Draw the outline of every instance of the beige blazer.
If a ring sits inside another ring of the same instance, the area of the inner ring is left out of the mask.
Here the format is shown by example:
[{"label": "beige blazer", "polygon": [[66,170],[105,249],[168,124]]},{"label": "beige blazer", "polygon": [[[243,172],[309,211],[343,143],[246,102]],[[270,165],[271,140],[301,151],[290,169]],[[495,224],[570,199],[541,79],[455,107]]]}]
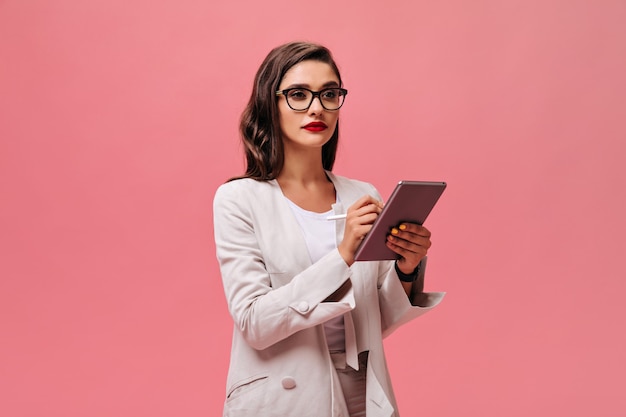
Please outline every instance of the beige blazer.
[{"label": "beige blazer", "polygon": [[[391,261],[379,262],[357,262],[349,268],[335,249],[313,265],[310,261],[307,248],[298,224],[277,182],[242,179],[223,184],[217,191],[214,200],[214,229],[217,255],[229,310],[234,322],[233,337],[224,413],[227,417],[276,417],[297,416],[334,417],[347,416],[347,409],[326,342],[323,323],[332,318],[343,315],[346,329],[346,359],[349,366],[358,369],[358,353],[368,350],[366,408],[368,417],[384,417],[397,416],[397,407],[385,360],[382,340],[399,326],[425,313],[440,302],[444,293],[420,294],[419,304],[406,296]],[[381,198],[372,185],[327,173],[337,191],[338,201],[333,207],[335,213],[342,213],[357,199],[366,194]],[[336,243],[342,240],[344,221],[336,221]]]}]

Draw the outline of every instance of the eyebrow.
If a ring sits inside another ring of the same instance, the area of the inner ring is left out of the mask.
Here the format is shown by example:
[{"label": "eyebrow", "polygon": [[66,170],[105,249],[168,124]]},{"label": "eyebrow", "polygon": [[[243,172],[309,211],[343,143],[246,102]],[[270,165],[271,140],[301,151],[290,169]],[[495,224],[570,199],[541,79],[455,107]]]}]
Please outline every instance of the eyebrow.
[{"label": "eyebrow", "polygon": [[[308,84],[304,83],[298,83],[289,85],[285,88],[283,89],[298,88],[306,88],[310,89],[312,87]],[[329,81],[322,85],[322,89],[330,87],[339,87],[339,86],[338,82],[334,81]]]}]

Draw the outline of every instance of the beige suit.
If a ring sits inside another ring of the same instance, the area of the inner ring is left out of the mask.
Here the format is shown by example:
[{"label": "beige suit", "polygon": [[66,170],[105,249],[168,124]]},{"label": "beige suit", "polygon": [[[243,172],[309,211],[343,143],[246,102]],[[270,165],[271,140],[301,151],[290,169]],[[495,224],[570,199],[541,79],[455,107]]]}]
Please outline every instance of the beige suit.
[{"label": "beige suit", "polygon": [[[258,417],[332,417],[347,416],[346,406],[327,347],[323,325],[329,319],[343,315],[346,329],[346,358],[349,365],[358,369],[358,352],[368,351],[366,410],[368,417],[397,416],[397,409],[384,355],[382,339],[402,324],[421,315],[439,303],[444,293],[429,293],[420,297],[420,306],[413,305],[405,293],[391,262],[357,262],[349,268],[335,249],[313,265],[310,261],[306,245],[298,224],[276,181],[261,182],[244,178],[224,184],[217,190],[214,201],[214,225],[217,254],[229,309],[235,324],[234,328],[224,416],[235,417],[253,416]],[[332,207],[336,213],[342,213],[357,199],[367,194],[380,198],[374,187],[369,184],[329,174],[337,192],[338,202]],[[337,243],[341,241],[345,222],[338,220],[336,230]]]}]

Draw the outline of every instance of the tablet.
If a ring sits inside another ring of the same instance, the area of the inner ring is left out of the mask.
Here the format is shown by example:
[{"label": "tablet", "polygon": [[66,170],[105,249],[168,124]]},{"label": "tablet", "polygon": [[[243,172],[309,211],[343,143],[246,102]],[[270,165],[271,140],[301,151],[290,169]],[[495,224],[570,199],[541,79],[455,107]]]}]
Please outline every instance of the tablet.
[{"label": "tablet", "polygon": [[404,222],[416,223],[422,225],[442,194],[446,187],[446,182],[441,182],[399,181],[380,214],[374,223],[370,231],[363,240],[355,253],[355,261],[394,260],[399,256],[386,246],[386,239],[392,228]]}]

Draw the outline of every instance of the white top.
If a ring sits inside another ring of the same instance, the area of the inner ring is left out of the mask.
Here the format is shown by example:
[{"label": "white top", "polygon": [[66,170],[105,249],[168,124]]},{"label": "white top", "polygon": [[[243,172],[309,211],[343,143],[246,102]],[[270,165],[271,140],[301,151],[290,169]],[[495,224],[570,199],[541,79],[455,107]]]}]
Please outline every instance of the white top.
[{"label": "white top", "polygon": [[[308,249],[311,262],[314,263],[336,248],[336,241],[335,222],[325,219],[330,215],[334,214],[332,209],[323,213],[319,213],[305,210],[300,207],[287,198],[290,207],[301,228]],[[339,316],[324,323],[324,327],[328,346],[330,351],[345,351],[345,332],[343,316]]]}]

